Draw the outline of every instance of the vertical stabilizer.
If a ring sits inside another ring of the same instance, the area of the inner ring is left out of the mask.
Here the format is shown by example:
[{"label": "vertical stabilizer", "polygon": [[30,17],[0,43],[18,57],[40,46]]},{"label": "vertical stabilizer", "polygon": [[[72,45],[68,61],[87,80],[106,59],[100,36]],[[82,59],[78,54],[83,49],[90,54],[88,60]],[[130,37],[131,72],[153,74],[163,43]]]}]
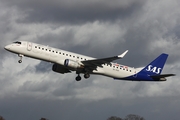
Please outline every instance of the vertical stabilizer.
[{"label": "vertical stabilizer", "polygon": [[168,54],[163,53],[159,56],[144,68],[139,72],[144,72],[148,74],[149,75],[157,75],[161,74],[162,71],[165,63],[168,57]]}]

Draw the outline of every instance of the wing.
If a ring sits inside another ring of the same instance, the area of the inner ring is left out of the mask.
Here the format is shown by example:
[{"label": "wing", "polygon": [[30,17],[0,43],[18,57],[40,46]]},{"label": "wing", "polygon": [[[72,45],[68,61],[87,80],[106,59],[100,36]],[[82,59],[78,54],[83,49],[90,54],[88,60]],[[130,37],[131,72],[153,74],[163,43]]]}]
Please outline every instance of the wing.
[{"label": "wing", "polygon": [[92,70],[90,71],[95,70],[96,70],[97,67],[102,67],[103,64],[106,64],[111,65],[111,62],[115,60],[120,59],[124,57],[128,51],[127,49],[125,52],[120,55],[112,57],[104,58],[100,59],[96,59],[84,61],[81,61],[84,65],[86,68],[87,69]]}]

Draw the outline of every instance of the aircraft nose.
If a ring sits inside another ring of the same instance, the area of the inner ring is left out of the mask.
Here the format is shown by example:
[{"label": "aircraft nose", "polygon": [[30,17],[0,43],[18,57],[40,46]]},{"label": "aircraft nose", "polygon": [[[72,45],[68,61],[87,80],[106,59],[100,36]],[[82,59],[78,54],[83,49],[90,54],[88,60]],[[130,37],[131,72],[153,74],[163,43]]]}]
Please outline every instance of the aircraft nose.
[{"label": "aircraft nose", "polygon": [[9,50],[10,50],[10,45],[8,45],[4,47],[4,49]]}]

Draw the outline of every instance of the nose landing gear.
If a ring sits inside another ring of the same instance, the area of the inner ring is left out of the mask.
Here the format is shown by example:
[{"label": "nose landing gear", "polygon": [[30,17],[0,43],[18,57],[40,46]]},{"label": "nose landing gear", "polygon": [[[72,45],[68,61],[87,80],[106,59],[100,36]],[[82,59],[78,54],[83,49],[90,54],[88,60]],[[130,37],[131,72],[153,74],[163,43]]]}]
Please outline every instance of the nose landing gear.
[{"label": "nose landing gear", "polygon": [[18,63],[22,63],[22,57],[25,55],[19,54],[18,55],[20,58],[20,60],[18,60]]}]

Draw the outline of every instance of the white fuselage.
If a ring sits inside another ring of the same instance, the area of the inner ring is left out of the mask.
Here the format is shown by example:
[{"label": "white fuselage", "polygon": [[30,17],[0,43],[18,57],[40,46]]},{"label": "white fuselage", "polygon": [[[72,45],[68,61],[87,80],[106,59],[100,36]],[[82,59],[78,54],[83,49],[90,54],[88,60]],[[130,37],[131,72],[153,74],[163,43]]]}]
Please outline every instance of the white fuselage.
[{"label": "white fuselage", "polygon": [[[21,45],[17,44],[11,44],[5,47],[7,50],[17,54],[22,55],[33,58],[41,60],[59,64],[62,65],[64,65],[64,61],[65,59],[69,59],[77,62],[81,64],[82,64],[81,61],[92,60],[96,58],[94,58],[82,55],[67,51],[46,46],[30,42],[25,41],[21,41]],[[136,77],[136,73],[140,71],[134,68],[122,65],[116,63],[112,63],[112,65],[108,65],[106,64],[101,67],[97,67],[97,69],[92,71],[91,75],[92,74],[98,74],[103,75],[114,78],[119,79],[120,79],[133,75]]]}]

